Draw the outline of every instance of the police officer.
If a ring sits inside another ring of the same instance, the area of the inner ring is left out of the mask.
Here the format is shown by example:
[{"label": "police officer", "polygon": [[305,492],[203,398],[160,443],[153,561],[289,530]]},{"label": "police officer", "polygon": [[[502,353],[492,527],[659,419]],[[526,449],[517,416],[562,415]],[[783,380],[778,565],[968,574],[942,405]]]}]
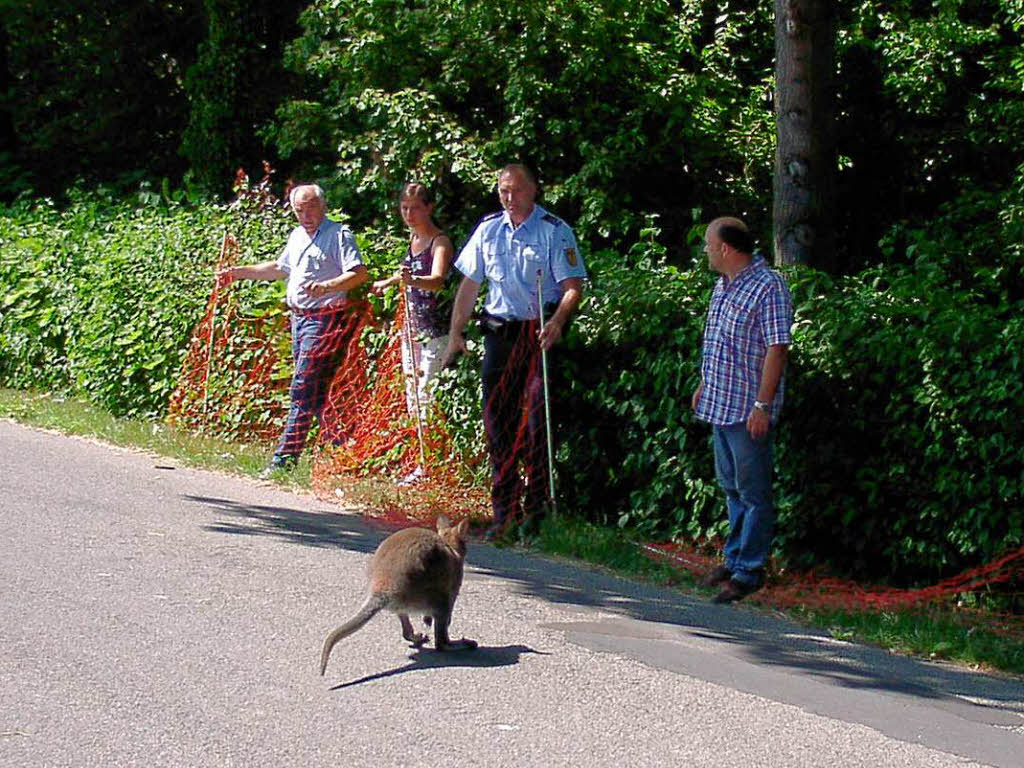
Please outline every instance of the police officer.
[{"label": "police officer", "polygon": [[[463,333],[473,311],[480,286],[486,281],[488,290],[480,323],[485,337],[482,373],[485,430],[492,469],[492,504],[494,522],[485,537],[498,539],[520,518],[536,523],[549,500],[542,371],[539,350],[550,351],[562,336],[568,320],[580,302],[586,273],[572,230],[565,222],[536,205],[537,184],[533,173],[523,164],[510,164],[498,174],[498,195],[504,210],[482,218],[454,265],[464,275],[455,298],[445,363],[467,350]],[[518,462],[525,462],[527,487],[523,502]],[[539,328],[538,314],[541,306],[545,307],[543,328]],[[525,429],[520,429],[524,407],[527,413]]]}]

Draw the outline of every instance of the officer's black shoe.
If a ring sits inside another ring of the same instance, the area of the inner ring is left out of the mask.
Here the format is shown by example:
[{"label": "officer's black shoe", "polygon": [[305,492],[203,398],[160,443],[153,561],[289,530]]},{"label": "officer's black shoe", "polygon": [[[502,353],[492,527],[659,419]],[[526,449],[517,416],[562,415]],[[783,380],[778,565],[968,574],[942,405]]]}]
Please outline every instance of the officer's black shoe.
[{"label": "officer's black shoe", "polygon": [[707,574],[698,582],[698,586],[710,589],[726,582],[732,577],[732,570],[723,565],[719,565]]}]

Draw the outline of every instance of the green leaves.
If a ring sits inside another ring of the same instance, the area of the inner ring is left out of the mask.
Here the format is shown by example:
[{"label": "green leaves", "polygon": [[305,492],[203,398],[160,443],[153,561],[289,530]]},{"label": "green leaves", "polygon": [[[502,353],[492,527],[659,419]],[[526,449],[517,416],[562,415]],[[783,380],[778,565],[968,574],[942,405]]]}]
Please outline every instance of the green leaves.
[{"label": "green leaves", "polygon": [[255,215],[210,206],[188,209],[176,206],[139,209],[108,205],[96,197],[76,195],[74,204],[59,212],[47,207],[6,209],[0,217],[0,285],[5,286],[0,328],[0,381],[9,386],[64,390],[73,387],[116,415],[158,416],[164,412],[168,394],[175,387],[191,331],[205,307],[219,253],[220,234],[229,226],[238,234],[250,257],[271,257],[289,225],[286,218],[269,223]]},{"label": "green leaves", "polygon": [[[625,0],[555,0],[551,2],[397,3],[387,0],[319,0],[302,15],[305,34],[289,48],[288,63],[308,78],[314,98],[292,99],[281,107],[273,133],[281,151],[314,157],[321,174],[333,176],[332,196],[366,222],[390,219],[395,188],[408,177],[433,182],[444,201],[454,200],[459,207],[444,212],[448,225],[467,229],[493,191],[491,171],[512,160],[525,160],[539,168],[546,200],[572,221],[580,233],[623,243],[630,242],[648,212],[670,213],[698,202],[727,206],[741,198],[748,209],[757,199],[754,185],[767,182],[773,133],[764,93],[772,62],[770,4],[752,3],[754,13],[736,12],[719,26],[729,33],[713,37],[706,25],[706,1],[632,3]],[[677,217],[665,215],[664,226],[674,228]]]}]

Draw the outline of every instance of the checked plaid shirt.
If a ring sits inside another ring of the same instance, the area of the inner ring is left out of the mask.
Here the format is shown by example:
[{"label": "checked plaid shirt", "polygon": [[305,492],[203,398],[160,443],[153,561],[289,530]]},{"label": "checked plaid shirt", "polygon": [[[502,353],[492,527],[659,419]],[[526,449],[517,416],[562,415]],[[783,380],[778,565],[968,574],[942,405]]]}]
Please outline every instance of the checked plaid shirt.
[{"label": "checked plaid shirt", "polygon": [[[701,369],[703,388],[695,413],[698,419],[720,426],[745,422],[751,412],[761,380],[763,363],[769,346],[780,344],[791,345],[791,327],[793,319],[792,299],[784,278],[777,272],[768,267],[763,257],[755,255],[753,261],[730,281],[723,275],[716,283],[709,308],[703,341]],[[775,422],[781,409],[784,391],[784,377],[780,382],[771,405],[771,419]]]}]

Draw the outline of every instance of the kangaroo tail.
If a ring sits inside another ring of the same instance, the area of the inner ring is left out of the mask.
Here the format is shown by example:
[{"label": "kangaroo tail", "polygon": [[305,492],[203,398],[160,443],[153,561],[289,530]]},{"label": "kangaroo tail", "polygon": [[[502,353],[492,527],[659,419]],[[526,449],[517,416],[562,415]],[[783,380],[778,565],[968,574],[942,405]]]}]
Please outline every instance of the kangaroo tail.
[{"label": "kangaroo tail", "polygon": [[332,631],[325,640],[321,654],[320,675],[324,675],[330,654],[335,644],[360,629],[381,610],[386,607],[388,600],[385,596],[371,594],[367,598],[355,616]]}]

